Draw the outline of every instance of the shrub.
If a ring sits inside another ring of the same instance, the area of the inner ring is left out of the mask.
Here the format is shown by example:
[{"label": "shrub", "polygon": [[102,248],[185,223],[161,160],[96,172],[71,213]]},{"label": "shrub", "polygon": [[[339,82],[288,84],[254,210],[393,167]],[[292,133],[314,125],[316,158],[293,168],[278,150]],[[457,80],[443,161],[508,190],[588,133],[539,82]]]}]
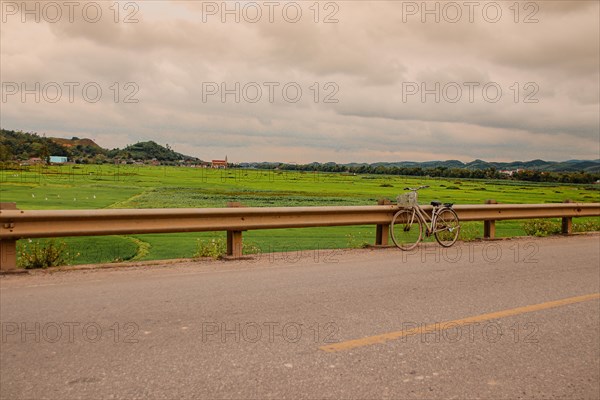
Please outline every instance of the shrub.
[{"label": "shrub", "polygon": [[66,243],[64,242],[57,243],[53,240],[49,240],[45,242],[29,240],[29,242],[20,247],[18,254],[18,265],[20,268],[31,269],[46,268],[68,264],[69,260],[69,255]]},{"label": "shrub", "polygon": [[[540,219],[527,221],[523,224],[524,231],[529,235],[542,237],[561,233],[562,231],[561,222],[547,219]],[[573,222],[573,226],[572,228],[573,232],[583,232],[600,231],[600,220],[588,220],[580,222]]]},{"label": "shrub", "polygon": [[574,222],[573,225],[573,231],[576,232],[583,232],[600,231],[600,219],[596,219],[594,220],[590,220],[579,222]]},{"label": "shrub", "polygon": [[555,221],[547,219],[536,219],[534,220],[530,220],[523,223],[523,228],[527,235],[540,237],[552,235],[561,233],[561,224]]},{"label": "shrub", "polygon": [[226,253],[226,242],[222,237],[217,239],[212,239],[207,241],[198,239],[197,244],[197,250],[195,254],[194,253],[194,258],[210,257],[216,259],[222,258]]},{"label": "shrub", "polygon": [[[221,259],[226,254],[227,250],[226,240],[223,238],[216,238],[218,239],[203,240],[198,238],[197,245],[197,250],[193,257],[198,258],[208,257],[216,259]],[[258,254],[262,252],[259,246],[250,242],[242,242],[242,254]]]},{"label": "shrub", "polygon": [[379,187],[393,187],[393,185],[388,183],[382,183],[384,184],[380,184]]}]

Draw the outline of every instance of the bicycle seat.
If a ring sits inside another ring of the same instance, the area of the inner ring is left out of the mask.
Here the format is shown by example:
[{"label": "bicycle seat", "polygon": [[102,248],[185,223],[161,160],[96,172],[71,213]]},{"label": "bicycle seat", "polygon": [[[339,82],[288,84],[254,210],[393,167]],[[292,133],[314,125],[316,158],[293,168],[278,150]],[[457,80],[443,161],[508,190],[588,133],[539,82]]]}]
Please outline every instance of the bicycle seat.
[{"label": "bicycle seat", "polygon": [[437,207],[441,206],[442,203],[438,201],[431,201],[431,203],[430,204],[435,207]]},{"label": "bicycle seat", "polygon": [[444,206],[450,208],[452,207],[454,203],[444,203]]}]

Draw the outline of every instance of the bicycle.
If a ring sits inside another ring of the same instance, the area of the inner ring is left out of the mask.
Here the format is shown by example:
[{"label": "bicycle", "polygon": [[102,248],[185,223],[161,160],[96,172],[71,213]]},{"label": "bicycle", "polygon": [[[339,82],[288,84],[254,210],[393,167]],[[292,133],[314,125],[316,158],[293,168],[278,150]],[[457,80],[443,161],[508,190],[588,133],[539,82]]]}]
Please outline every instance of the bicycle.
[{"label": "bicycle", "polygon": [[433,235],[438,243],[444,247],[450,247],[457,241],[460,230],[460,222],[456,212],[452,209],[453,203],[442,203],[434,200],[430,203],[433,207],[431,219],[418,203],[418,196],[417,192],[421,189],[428,188],[428,186],[421,186],[417,188],[403,188],[409,192],[398,195],[398,205],[404,207],[394,215],[391,225],[391,237],[396,246],[403,250],[413,250],[422,239],[423,233],[423,226],[425,226],[425,233],[427,237]]}]

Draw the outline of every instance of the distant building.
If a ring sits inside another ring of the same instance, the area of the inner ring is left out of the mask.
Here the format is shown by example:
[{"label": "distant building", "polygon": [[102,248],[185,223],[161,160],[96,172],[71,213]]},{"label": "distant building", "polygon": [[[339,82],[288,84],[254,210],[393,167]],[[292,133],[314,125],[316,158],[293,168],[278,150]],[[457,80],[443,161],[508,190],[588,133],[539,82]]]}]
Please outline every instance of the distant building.
[{"label": "distant building", "polygon": [[225,160],[212,160],[211,165],[212,168],[221,169],[227,169],[228,161],[227,162],[227,157],[226,155]]},{"label": "distant building", "polygon": [[67,157],[59,156],[50,156],[50,163],[55,164],[62,164],[67,163],[68,159]]},{"label": "distant building", "polygon": [[36,157],[33,157],[29,158],[28,162],[30,165],[39,164],[43,162],[42,158]]},{"label": "distant building", "polygon": [[524,171],[524,170],[519,168],[515,170],[501,170],[498,172],[506,175],[511,176],[516,173],[518,173]]}]

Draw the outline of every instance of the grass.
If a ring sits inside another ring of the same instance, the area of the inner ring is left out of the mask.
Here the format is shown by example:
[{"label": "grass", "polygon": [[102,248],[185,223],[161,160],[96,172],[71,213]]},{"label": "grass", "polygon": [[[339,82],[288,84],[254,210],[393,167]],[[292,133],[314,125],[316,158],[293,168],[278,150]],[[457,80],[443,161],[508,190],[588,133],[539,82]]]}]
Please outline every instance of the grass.
[{"label": "grass", "polygon": [[[450,201],[456,204],[482,204],[487,199],[494,199],[501,203],[543,203],[562,202],[567,199],[580,202],[600,202],[600,188],[596,185],[567,185],[500,181],[441,179],[393,176],[250,170],[214,170],[171,167],[123,166],[104,165],[95,166],[66,166],[13,170],[0,170],[0,202],[16,202],[18,207],[25,210],[44,209],[158,208],[205,207],[224,207],[229,201],[236,201],[248,206],[278,206],[373,205],[381,198],[395,199],[405,186],[427,185],[431,187],[420,192],[420,203],[427,203],[432,200]],[[80,254],[72,263],[78,264],[127,260],[145,260],[193,257],[198,250],[197,239],[206,240],[225,237],[225,232],[194,233],[64,238],[71,254]],[[375,226],[351,226],[347,227],[313,228],[252,231],[244,233],[244,240],[250,242],[263,252],[358,247],[374,242]],[[522,221],[497,221],[496,226],[497,236],[502,237],[525,235]],[[465,223],[460,236],[468,240],[483,236],[483,223]],[[597,226],[598,218],[582,219],[584,223],[591,220],[590,226]]]}]

